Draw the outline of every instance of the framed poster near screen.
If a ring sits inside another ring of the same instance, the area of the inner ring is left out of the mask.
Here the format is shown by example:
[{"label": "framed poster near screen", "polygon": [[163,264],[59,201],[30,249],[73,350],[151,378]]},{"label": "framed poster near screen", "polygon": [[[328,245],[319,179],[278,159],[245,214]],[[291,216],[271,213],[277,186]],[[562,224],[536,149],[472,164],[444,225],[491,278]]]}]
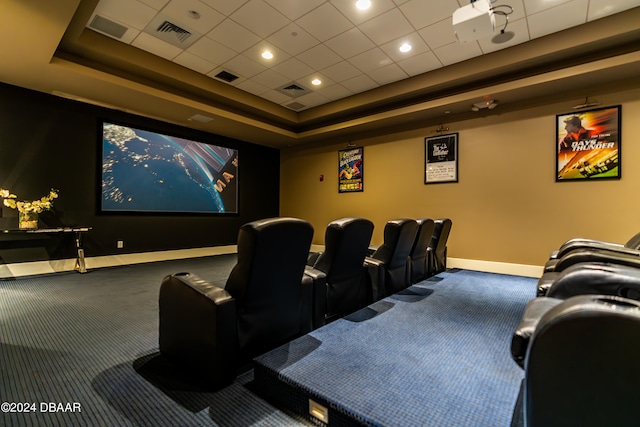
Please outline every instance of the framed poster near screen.
[{"label": "framed poster near screen", "polygon": [[358,192],[362,192],[364,189],[363,185],[364,171],[364,151],[363,147],[358,147],[345,150],[340,150],[338,154],[339,161],[338,172],[338,189],[339,193]]},{"label": "framed poster near screen", "polygon": [[458,182],[458,132],[452,134],[440,135],[433,137],[429,137],[425,138],[425,184],[453,182]]},{"label": "framed poster near screen", "polygon": [[566,181],[608,179],[621,179],[621,143],[620,139],[621,111],[621,106],[613,106],[557,115],[556,120],[556,181]]},{"label": "framed poster near screen", "polygon": [[231,214],[238,214],[238,151],[230,148],[163,134],[120,124],[102,122],[99,131],[101,135],[101,195],[99,207],[101,212]]}]

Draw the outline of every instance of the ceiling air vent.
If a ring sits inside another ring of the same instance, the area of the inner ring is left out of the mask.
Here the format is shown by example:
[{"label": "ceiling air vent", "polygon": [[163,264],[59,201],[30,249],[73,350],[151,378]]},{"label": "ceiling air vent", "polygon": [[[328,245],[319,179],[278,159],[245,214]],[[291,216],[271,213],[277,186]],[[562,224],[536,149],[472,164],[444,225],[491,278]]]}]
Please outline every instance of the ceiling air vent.
[{"label": "ceiling air vent", "polygon": [[93,29],[112,37],[120,39],[124,36],[128,29],[124,26],[99,15],[95,15],[89,24],[89,28]]},{"label": "ceiling air vent", "polygon": [[144,32],[173,45],[181,49],[185,49],[191,45],[202,36],[201,34],[170,21],[167,17],[159,14],[145,27]]},{"label": "ceiling air vent", "polygon": [[239,78],[237,76],[226,71],[222,71],[217,74],[214,77],[222,80],[227,82],[231,82]]},{"label": "ceiling air vent", "polygon": [[310,93],[309,89],[306,88],[294,82],[285,85],[275,90],[279,92],[294,98]]}]

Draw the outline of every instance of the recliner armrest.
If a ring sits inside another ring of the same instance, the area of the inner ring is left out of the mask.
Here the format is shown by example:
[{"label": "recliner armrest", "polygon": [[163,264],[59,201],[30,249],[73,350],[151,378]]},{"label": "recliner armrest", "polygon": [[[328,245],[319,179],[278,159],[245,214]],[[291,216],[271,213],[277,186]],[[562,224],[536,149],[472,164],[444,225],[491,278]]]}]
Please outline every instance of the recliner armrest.
[{"label": "recliner armrest", "polygon": [[235,377],[238,342],[236,318],[236,300],[224,289],[189,273],[178,273],[165,277],[161,283],[159,295],[159,348],[163,355],[188,368],[197,369],[198,375],[204,378],[209,386],[217,388],[230,384]]},{"label": "recliner armrest", "polygon": [[306,265],[305,269],[302,284],[303,287],[309,287],[311,294],[311,303],[310,310],[312,314],[312,321],[311,330],[317,329],[325,324],[326,303],[327,294],[326,285],[326,273]]},{"label": "recliner armrest", "polygon": [[368,298],[370,303],[378,301],[386,296],[385,277],[386,266],[384,262],[371,257],[365,257],[364,264],[368,286],[367,292],[369,293]]},{"label": "recliner armrest", "polygon": [[628,248],[621,244],[612,243],[588,240],[584,239],[576,239],[567,242],[561,246],[561,247],[557,252],[556,258],[560,258],[571,251],[583,249],[590,250],[602,250],[628,254],[633,255],[640,256],[640,251]]},{"label": "recliner armrest", "polygon": [[529,301],[526,307],[521,320],[516,329],[513,335],[511,343],[511,352],[513,360],[522,368],[523,368],[530,339],[543,315],[551,308],[561,303],[564,300],[544,297],[539,297]]}]

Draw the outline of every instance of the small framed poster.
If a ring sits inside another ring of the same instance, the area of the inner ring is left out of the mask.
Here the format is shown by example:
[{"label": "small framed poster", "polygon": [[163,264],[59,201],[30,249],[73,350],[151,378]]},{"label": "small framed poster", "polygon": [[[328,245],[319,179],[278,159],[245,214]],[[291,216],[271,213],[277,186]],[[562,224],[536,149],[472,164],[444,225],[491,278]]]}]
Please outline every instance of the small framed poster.
[{"label": "small framed poster", "polygon": [[440,135],[433,137],[429,137],[425,138],[425,184],[453,182],[458,182],[458,132],[452,134]]},{"label": "small framed poster", "polygon": [[557,115],[556,120],[556,182],[563,181],[614,179],[621,179],[621,143],[620,139],[621,119],[621,106],[613,106]]},{"label": "small framed poster", "polygon": [[362,192],[364,188],[363,186],[364,168],[363,147],[356,147],[345,150],[340,150],[338,154],[339,160],[338,175],[338,189],[339,193],[358,192]]}]

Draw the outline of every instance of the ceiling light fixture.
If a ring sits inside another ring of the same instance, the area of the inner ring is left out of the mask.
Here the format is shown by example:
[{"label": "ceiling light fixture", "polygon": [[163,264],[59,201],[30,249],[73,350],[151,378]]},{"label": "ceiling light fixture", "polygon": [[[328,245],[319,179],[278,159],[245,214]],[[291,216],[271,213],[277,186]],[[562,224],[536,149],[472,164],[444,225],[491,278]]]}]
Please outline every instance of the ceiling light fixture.
[{"label": "ceiling light fixture", "polygon": [[189,10],[187,13],[190,18],[198,20],[201,16],[200,13],[194,10]]},{"label": "ceiling light fixture", "polygon": [[412,46],[408,43],[404,43],[399,47],[400,52],[405,53],[409,52],[412,48]]},{"label": "ceiling light fixture", "polygon": [[313,85],[317,85],[316,86],[321,84],[323,82],[320,79],[316,78],[311,81],[311,82]]},{"label": "ceiling light fixture", "polygon": [[369,9],[371,5],[371,1],[369,0],[358,0],[356,3],[356,7],[360,10],[365,10]]},{"label": "ceiling light fixture", "polygon": [[493,109],[498,105],[496,101],[494,100],[487,100],[485,101],[473,104],[471,110],[476,112],[482,109],[488,109],[492,110]]},{"label": "ceiling light fixture", "polygon": [[265,59],[271,59],[273,58],[273,54],[269,51],[265,51],[262,53],[262,57]]}]

